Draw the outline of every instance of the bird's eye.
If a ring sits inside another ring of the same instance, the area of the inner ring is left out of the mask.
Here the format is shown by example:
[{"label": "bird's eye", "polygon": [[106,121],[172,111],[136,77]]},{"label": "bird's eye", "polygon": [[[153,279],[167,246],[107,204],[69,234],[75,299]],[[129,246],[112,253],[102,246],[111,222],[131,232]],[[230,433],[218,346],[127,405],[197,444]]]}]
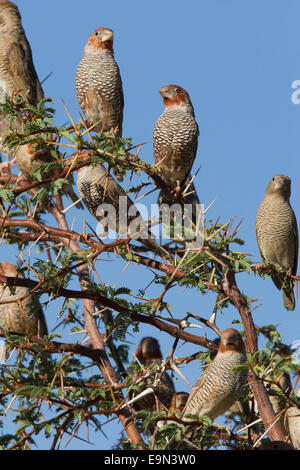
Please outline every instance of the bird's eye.
[{"label": "bird's eye", "polygon": [[95,35],[95,36],[99,36],[97,35],[99,34],[96,30]]},{"label": "bird's eye", "polygon": [[274,178],[273,176],[272,181],[275,181],[275,177]]},{"label": "bird's eye", "polygon": [[175,88],[175,91],[178,95],[180,93],[180,89],[179,88]]}]

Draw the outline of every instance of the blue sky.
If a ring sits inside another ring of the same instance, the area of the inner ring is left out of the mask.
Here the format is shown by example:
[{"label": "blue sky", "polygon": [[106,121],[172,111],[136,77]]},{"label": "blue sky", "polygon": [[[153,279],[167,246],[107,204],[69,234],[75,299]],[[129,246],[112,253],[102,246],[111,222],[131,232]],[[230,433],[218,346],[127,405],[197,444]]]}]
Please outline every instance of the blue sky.
[{"label": "blue sky", "polygon": [[[244,250],[253,255],[253,261],[259,260],[254,228],[257,207],[263,198],[268,181],[276,174],[286,174],[292,178],[292,203],[296,216],[300,221],[299,192],[300,183],[299,142],[300,104],[292,104],[292,83],[300,78],[299,43],[299,2],[271,0],[260,1],[218,0],[188,0],[184,2],[173,0],[142,2],[137,0],[106,2],[88,0],[84,2],[17,0],[27,37],[31,44],[36,69],[41,80],[51,72],[51,77],[43,84],[45,95],[55,99],[57,123],[62,124],[68,120],[61,99],[65,101],[75,121],[79,121],[79,110],[75,90],[75,73],[89,34],[99,27],[110,27],[114,32],[115,57],[121,70],[125,100],[123,135],[132,137],[134,144],[147,142],[140,155],[142,159],[153,162],[152,147],[152,131],[154,123],[164,108],[158,91],[161,86],[173,83],[184,87],[190,94],[200,131],[198,152],[193,171],[201,167],[196,180],[196,187],[201,201],[206,207],[216,198],[215,202],[208,214],[211,219],[243,221],[240,236],[246,242]],[[289,344],[300,338],[299,317],[299,300],[295,312],[287,312],[282,305],[282,295],[270,281],[243,274],[238,277],[239,287],[251,298],[257,298],[259,307],[253,313],[255,321],[259,326],[275,322],[283,336],[283,341]],[[136,294],[138,288],[146,286],[153,276],[142,267],[132,266],[122,273],[125,263],[119,263],[110,258],[110,262],[99,261],[96,266],[102,281],[122,285],[129,284]],[[171,303],[173,315],[180,319],[188,311],[209,318],[214,304],[214,295],[210,294],[204,297],[194,290],[179,288],[172,291],[166,299]],[[145,325],[141,325],[139,333],[132,336],[132,352],[142,336],[157,335],[164,355],[168,353],[173,341],[169,336]],[[117,424],[104,427],[108,441],[98,434],[94,440],[96,449],[108,449],[121,428]],[[233,319],[238,319],[238,313],[231,307],[217,317],[217,324],[222,329],[230,327]],[[200,366],[194,362],[184,369],[187,376],[193,384],[200,374]],[[69,214],[70,222],[76,214],[76,230],[83,231],[83,213],[72,209]],[[177,350],[178,356],[196,352],[196,345],[181,345]],[[56,312],[53,306],[46,311],[49,327],[53,328],[56,322]],[[178,377],[177,390],[189,390],[188,386]],[[148,296],[157,296],[161,289],[151,286]],[[85,211],[86,219],[95,228],[97,222]],[[11,261],[11,255],[7,256],[2,245],[1,260]],[[86,448],[82,443],[73,441],[69,448]],[[156,202],[156,193],[146,200]],[[41,448],[47,448],[47,442],[41,442]],[[208,337],[214,338],[214,334],[207,330]]]}]

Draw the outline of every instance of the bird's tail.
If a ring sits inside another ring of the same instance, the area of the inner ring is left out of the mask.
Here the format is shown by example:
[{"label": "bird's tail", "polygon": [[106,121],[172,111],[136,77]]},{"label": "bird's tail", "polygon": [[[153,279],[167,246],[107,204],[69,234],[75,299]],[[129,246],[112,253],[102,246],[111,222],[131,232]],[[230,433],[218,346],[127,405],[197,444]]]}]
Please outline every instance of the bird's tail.
[{"label": "bird's tail", "polygon": [[[73,189],[73,183],[74,183],[72,174],[70,174],[67,181],[66,182],[63,186],[62,190],[65,194],[66,196],[70,197],[73,202],[74,202],[78,201],[79,198],[76,194]],[[80,201],[76,205],[77,208],[83,209],[83,205]]]},{"label": "bird's tail", "polygon": [[[201,229],[203,221],[203,216],[202,207],[195,187],[190,174],[184,182],[181,186],[182,194],[183,199],[184,197],[184,211],[183,213],[185,218],[188,217],[188,223],[184,221],[184,230],[182,234],[186,237],[188,234],[188,238],[185,243],[186,248],[193,248],[199,245],[194,242],[200,238],[198,236]],[[158,202],[161,209],[161,213],[164,220],[164,215],[169,215],[168,212],[164,214],[164,205],[171,206],[174,204],[174,201],[170,200],[170,196],[166,195],[163,190],[161,190],[158,198]],[[181,235],[181,232],[179,228],[178,229]],[[191,230],[191,233],[187,233]]]},{"label": "bird's tail", "polygon": [[295,297],[293,289],[289,288],[285,288],[284,290],[283,288],[283,301],[284,305],[287,310],[294,311],[295,309]]},{"label": "bird's tail", "polygon": [[275,285],[279,290],[283,289],[283,300],[284,306],[287,310],[294,311],[296,302],[295,301],[295,297],[293,289],[289,287],[283,288],[284,277],[279,275],[280,274],[274,273],[271,277]]},{"label": "bird's tail", "polygon": [[143,239],[139,239],[143,244],[145,248],[149,249],[149,250],[154,252],[156,254],[167,263],[172,265],[174,264],[174,260],[169,252],[152,238],[151,239],[149,235],[149,238]]},{"label": "bird's tail", "polygon": [[124,169],[117,165],[116,164],[113,168],[113,173],[116,178],[119,182],[122,182],[124,179],[126,175],[126,171]]}]

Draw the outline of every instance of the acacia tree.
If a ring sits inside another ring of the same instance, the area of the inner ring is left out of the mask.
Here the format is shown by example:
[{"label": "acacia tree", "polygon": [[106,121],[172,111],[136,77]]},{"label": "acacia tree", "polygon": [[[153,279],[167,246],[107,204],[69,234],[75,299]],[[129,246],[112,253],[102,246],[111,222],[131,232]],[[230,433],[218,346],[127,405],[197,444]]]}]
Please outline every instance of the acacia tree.
[{"label": "acacia tree", "polygon": [[[193,445],[200,449],[212,449],[224,444],[229,448],[246,449],[270,441],[289,441],[286,432],[280,425],[270,401],[270,388],[281,401],[281,415],[289,407],[300,407],[300,402],[294,394],[298,383],[288,392],[279,387],[282,373],[299,375],[300,367],[293,361],[291,348],[284,344],[274,325],[255,325],[252,316],[252,303],[239,289],[237,278],[244,271],[265,278],[281,267],[274,265],[253,265],[250,258],[238,248],[244,243],[237,235],[239,226],[234,227],[231,221],[205,221],[203,247],[195,251],[173,244],[167,245],[174,257],[174,264],[168,264],[150,256],[129,237],[106,242],[89,227],[81,234],[68,227],[61,191],[65,178],[83,166],[104,163],[108,169],[116,162],[126,170],[136,174],[141,181],[138,187],[129,187],[128,192],[137,193],[150,184],[157,188],[171,191],[161,179],[155,167],[140,159],[140,146],[133,146],[131,139],[117,139],[108,133],[95,133],[82,121],[76,125],[70,117],[70,126],[56,126],[50,99],[43,99],[37,107],[25,105],[18,96],[1,104],[1,112],[12,124],[4,143],[13,151],[20,145],[33,144],[37,150],[44,149],[51,153],[53,161],[42,166],[34,166],[32,182],[10,169],[4,168],[0,177],[1,226],[1,246],[14,245],[19,254],[18,268],[25,278],[0,275],[0,282],[13,292],[16,286],[27,286],[37,297],[48,296],[48,303],[64,300],[56,322],[81,335],[81,341],[62,342],[54,332],[44,337],[23,335],[0,329],[0,336],[6,339],[6,354],[15,349],[14,360],[2,364],[0,375],[1,389],[0,395],[2,432],[0,442],[3,449],[28,449],[42,432],[49,440],[49,448],[57,450],[63,437],[77,438],[82,427],[105,431],[105,420],[116,417],[123,427],[122,439],[116,439],[115,449],[168,449],[170,443],[182,440],[186,430],[179,412],[169,416],[167,412],[133,411],[127,392],[138,389],[145,371],[136,379],[127,372],[128,350],[125,344],[129,326],[137,330],[140,324],[147,324],[175,339],[172,349],[157,374],[180,367],[184,373],[184,365],[192,361],[209,362],[217,348],[214,342],[188,331],[192,321],[214,329],[211,319],[184,312],[181,318],[174,318],[164,296],[175,286],[187,286],[199,297],[213,291],[215,297],[214,313],[232,304],[236,310],[236,321],[241,324],[247,348],[248,383],[243,398],[248,403],[257,403],[258,410],[252,406],[250,412],[230,417],[230,429],[217,426],[205,417],[195,417]],[[121,259],[143,269],[151,271],[153,279],[161,288],[161,294],[155,299],[146,298],[136,276],[137,292],[122,286],[103,285],[95,267],[96,260],[106,254]],[[184,357],[173,358],[177,347],[183,341],[199,345],[199,353]],[[258,351],[258,334],[266,338],[265,349]],[[251,425],[243,434],[236,431],[254,422],[260,416],[260,426]],[[15,433],[8,432],[5,424],[14,420]],[[298,278],[287,274],[285,283],[292,283]],[[273,377],[265,381],[271,367]],[[149,178],[147,184],[142,180],[143,174]],[[154,427],[159,420],[164,426]]]}]

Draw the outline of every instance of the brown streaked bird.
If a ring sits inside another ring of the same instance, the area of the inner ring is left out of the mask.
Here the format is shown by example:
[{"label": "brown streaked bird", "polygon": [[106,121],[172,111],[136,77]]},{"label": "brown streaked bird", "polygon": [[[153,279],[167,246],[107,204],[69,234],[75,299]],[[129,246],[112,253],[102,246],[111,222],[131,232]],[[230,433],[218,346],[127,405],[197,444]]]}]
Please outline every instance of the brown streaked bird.
[{"label": "brown streaked bird", "polygon": [[[170,254],[151,237],[149,232],[146,228],[136,236],[133,236],[143,224],[142,218],[134,204],[123,189],[112,176],[108,174],[106,168],[100,164],[96,166],[88,165],[81,168],[77,171],[77,183],[78,191],[85,205],[89,211],[103,226],[105,230],[109,229],[113,230],[123,236],[128,234],[132,236],[143,244],[147,250],[151,250],[167,262],[172,264],[172,258]],[[128,212],[128,220],[126,215]]]},{"label": "brown streaked bird", "polygon": [[[163,180],[173,191],[175,198],[184,189],[186,181],[190,177],[190,173],[196,156],[198,143],[199,129],[195,120],[194,109],[187,91],[177,85],[169,85],[162,87],[159,91],[163,99],[165,109],[155,123],[153,131],[153,147],[154,159],[157,167]],[[162,202],[170,203],[170,196],[166,195],[163,199],[163,192],[160,197]]]},{"label": "brown streaked bird", "polygon": [[[200,416],[206,415],[213,420],[227,411],[239,397],[247,381],[248,371],[246,370],[232,371],[233,367],[240,365],[246,362],[246,352],[243,340],[239,332],[234,329],[230,328],[222,331],[218,352],[214,359],[204,371],[194,386],[190,394],[183,412],[184,415],[190,414]],[[188,422],[190,419],[184,416],[183,420]]]},{"label": "brown streaked bird", "polygon": [[[83,56],[78,66],[76,73],[76,89],[78,102],[80,107],[87,119],[89,127],[97,123],[93,130],[100,132],[110,132],[117,137],[122,137],[122,131],[124,100],[122,82],[118,65],[114,58],[113,41],[113,31],[107,28],[97,28],[89,37],[84,49]],[[124,178],[124,171],[116,165],[113,170],[116,177],[121,182]]]},{"label": "brown streaked bird", "polygon": [[[4,102],[6,98],[10,98],[19,93],[27,103],[35,106],[44,96],[34,65],[33,61],[31,48],[22,25],[20,12],[18,8],[13,2],[6,0],[0,0],[0,35],[1,39],[0,44],[0,102]],[[14,152],[1,144],[1,142],[6,136],[10,128],[10,124],[8,118],[0,119],[0,150],[4,153],[14,156]],[[13,129],[21,130],[21,124],[14,122]]]},{"label": "brown streaked bird", "polygon": [[[6,98],[11,98],[17,94],[21,95],[26,103],[36,106],[40,100],[44,97],[43,91],[34,66],[31,48],[24,31],[21,21],[21,16],[18,7],[13,3],[7,0],[0,0],[0,101]],[[34,164],[40,164],[47,163],[53,160],[49,150],[35,151],[33,144],[28,144],[17,147],[10,151],[6,146],[1,146],[1,141],[6,137],[10,130],[10,126],[9,119],[0,119],[0,150],[8,155],[16,158],[17,166],[26,177],[32,182],[32,169]],[[72,187],[72,174],[62,189],[75,202],[78,198],[75,194]],[[12,129],[22,132],[20,121],[14,121],[12,125]],[[45,177],[49,176],[54,176],[54,171],[50,172]],[[83,207],[79,202],[76,207]]]},{"label": "brown streaked bird", "polygon": [[[255,227],[258,246],[263,259],[279,264],[285,271],[293,275],[297,274],[298,254],[298,246],[299,244],[297,222],[294,212],[290,204],[291,186],[291,179],[284,175],[275,175],[267,186],[265,196],[258,209],[257,214]],[[284,274],[274,273],[271,277],[276,287],[283,290],[283,302],[286,310],[295,310],[295,296],[292,288],[288,287],[283,288]]]},{"label": "brown streaked bird", "polygon": [[1,37],[0,50],[0,97],[10,97],[18,93],[24,98],[25,102],[30,104],[35,105],[43,98],[43,91],[38,78],[33,62],[31,48],[21,22],[21,16],[18,8],[13,2],[6,0],[0,0],[0,33]]},{"label": "brown streaked bird", "polygon": [[[286,411],[284,417],[284,424],[285,430],[288,434],[290,440],[292,444],[295,449],[300,450],[300,407],[294,406],[290,406]],[[295,396],[299,399],[300,397],[300,387],[296,390]]]},{"label": "brown streaked bird", "polygon": [[[34,294],[30,294],[30,288],[17,286],[14,294],[11,294],[9,287],[1,283],[0,284],[0,325],[4,328],[17,333],[36,335],[42,337],[48,334],[47,326],[42,308]],[[8,262],[2,262],[0,265],[0,274],[9,277],[16,277],[23,278],[14,265]],[[2,301],[15,301],[10,303],[1,304]],[[23,299],[20,303],[21,305],[16,301]]]},{"label": "brown streaked bird", "polygon": [[[134,365],[136,366],[140,364],[146,369],[152,370],[150,374],[143,380],[143,384],[135,395],[140,393],[149,387],[152,387],[157,375],[161,373],[156,370],[149,367],[155,364],[161,365],[162,361],[162,355],[158,341],[152,337],[144,337],[140,342],[135,354],[136,358],[132,361],[131,366]],[[159,383],[155,388],[155,393],[144,397],[133,403],[133,406],[136,411],[144,409],[150,411],[156,411],[156,405],[155,394],[158,401],[159,410],[165,410],[165,408],[169,409],[171,403],[172,397],[175,392],[173,381],[165,371],[161,377]],[[136,370],[131,371],[129,366],[129,373],[133,378],[137,378],[142,375],[142,370],[139,372]]]}]

